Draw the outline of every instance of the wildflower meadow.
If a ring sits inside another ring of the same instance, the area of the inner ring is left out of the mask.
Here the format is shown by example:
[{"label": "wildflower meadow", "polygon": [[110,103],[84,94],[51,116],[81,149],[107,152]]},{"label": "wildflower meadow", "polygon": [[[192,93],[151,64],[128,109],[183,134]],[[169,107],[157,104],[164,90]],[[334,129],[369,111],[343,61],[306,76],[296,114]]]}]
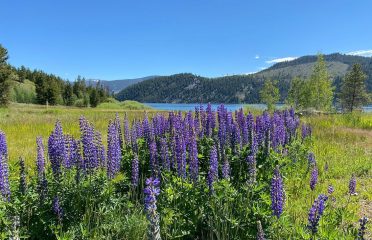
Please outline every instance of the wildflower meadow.
[{"label": "wildflower meadow", "polygon": [[368,162],[358,168],[345,169],[346,181],[341,181],[335,170],[339,167],[325,149],[317,142],[322,133],[312,125],[320,124],[315,120],[301,117],[292,109],[254,114],[241,110],[230,112],[222,105],[214,111],[209,104],[205,109],[201,106],[190,112],[144,112],[133,117],[130,113],[111,113],[105,131],[98,131],[95,122],[81,115],[75,124],[79,131],[70,132],[63,127],[63,117],[55,122],[47,137],[39,135],[32,140],[32,153],[26,157],[9,151],[10,135],[0,129],[0,239],[243,239],[367,239],[371,236],[368,231],[369,224],[367,215],[359,211],[360,201],[371,197],[364,188],[371,170]]}]

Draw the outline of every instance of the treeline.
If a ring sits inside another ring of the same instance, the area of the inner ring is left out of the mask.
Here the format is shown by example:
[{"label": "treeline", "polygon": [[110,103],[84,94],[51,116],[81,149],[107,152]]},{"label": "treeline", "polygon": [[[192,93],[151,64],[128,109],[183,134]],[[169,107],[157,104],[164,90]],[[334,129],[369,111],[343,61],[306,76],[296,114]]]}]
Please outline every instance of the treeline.
[{"label": "treeline", "polygon": [[[323,55],[318,55],[317,60],[311,75],[308,79],[297,77],[293,78],[291,82],[286,100],[287,104],[297,109],[312,109],[322,111],[329,111],[333,109],[341,109],[345,112],[352,112],[357,109],[359,109],[370,100],[366,88],[366,83],[367,75],[363,72],[362,67],[359,63],[353,64],[351,70],[346,73],[345,77],[341,79],[339,90],[335,91],[336,87],[332,84],[333,80],[329,74],[324,59]],[[273,109],[275,105],[273,105],[279,101],[279,90],[277,86],[277,81],[266,80],[264,85],[260,93],[261,101],[267,104],[269,110]]]},{"label": "treeline", "polygon": [[7,63],[8,57],[8,53],[6,49],[0,45],[0,105],[7,105],[10,101],[28,103],[35,103],[45,105],[61,105],[83,107],[95,107],[100,103],[106,101],[110,94],[108,89],[98,82],[96,85],[87,85],[85,79],[79,76],[73,83],[66,81],[56,75],[46,73],[40,70],[32,70],[24,66],[17,68]]}]

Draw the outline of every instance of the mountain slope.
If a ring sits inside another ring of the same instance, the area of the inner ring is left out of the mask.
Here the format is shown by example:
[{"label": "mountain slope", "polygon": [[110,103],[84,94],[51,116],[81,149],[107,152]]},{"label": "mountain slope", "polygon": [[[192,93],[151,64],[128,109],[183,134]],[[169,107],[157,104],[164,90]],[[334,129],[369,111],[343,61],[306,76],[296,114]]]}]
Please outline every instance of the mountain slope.
[{"label": "mountain slope", "polygon": [[[278,80],[278,84],[282,101],[286,98],[291,79],[296,76],[307,78],[311,75],[312,70],[317,59],[317,56],[305,56],[291,61],[278,63],[265,70],[252,75],[237,75],[214,78],[207,78],[190,74],[179,74],[168,76],[156,77],[130,86],[119,92],[116,96],[118,100],[134,100],[142,102],[178,103],[207,102],[218,103],[222,102],[227,103],[255,103],[259,102],[259,92],[265,79],[269,78]],[[339,89],[341,80],[354,63],[360,63],[364,71],[367,75],[367,87],[368,91],[372,91],[372,58],[337,54],[324,55],[324,57],[327,63],[327,67],[337,89]]]},{"label": "mountain slope", "polygon": [[92,86],[96,85],[98,82],[102,84],[103,86],[108,88],[111,92],[117,93],[123,89],[131,85],[147,80],[148,80],[153,78],[157,76],[147,76],[147,77],[131,79],[111,80],[90,79],[87,80],[87,85]]}]

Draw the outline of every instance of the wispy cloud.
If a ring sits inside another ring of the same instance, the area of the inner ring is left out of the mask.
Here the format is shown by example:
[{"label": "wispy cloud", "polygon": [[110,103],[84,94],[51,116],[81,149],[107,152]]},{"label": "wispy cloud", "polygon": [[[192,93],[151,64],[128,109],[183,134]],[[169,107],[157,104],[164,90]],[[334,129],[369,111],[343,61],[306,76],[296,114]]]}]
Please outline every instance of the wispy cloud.
[{"label": "wispy cloud", "polygon": [[248,75],[257,73],[259,71],[253,71],[251,72],[243,73],[243,75]]},{"label": "wispy cloud", "polygon": [[364,56],[365,57],[372,57],[372,50],[356,50],[358,51],[354,51],[346,53],[348,55]]},{"label": "wispy cloud", "polygon": [[266,63],[270,64],[283,62],[287,61],[291,61],[297,59],[297,57],[286,57],[282,58],[278,58],[266,61]]},{"label": "wispy cloud", "polygon": [[261,57],[258,55],[259,54],[255,55],[255,59],[259,59]]}]

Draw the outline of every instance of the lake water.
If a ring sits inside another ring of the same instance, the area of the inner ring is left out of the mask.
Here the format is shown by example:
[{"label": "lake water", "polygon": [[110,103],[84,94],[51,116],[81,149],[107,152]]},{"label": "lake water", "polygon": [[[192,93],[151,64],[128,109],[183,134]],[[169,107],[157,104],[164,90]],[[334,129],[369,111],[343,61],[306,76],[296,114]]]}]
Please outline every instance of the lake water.
[{"label": "lake water", "polygon": [[[194,111],[196,106],[200,106],[200,104],[188,103],[187,104],[181,103],[144,103],[147,105],[155,109],[169,111]],[[251,108],[261,109],[265,109],[267,105],[263,104],[224,104],[224,105],[228,110],[233,111],[237,110],[245,106],[249,106]],[[372,105],[368,105],[368,106],[363,107],[363,111],[366,112],[372,112]],[[212,107],[215,111],[220,104],[211,104]],[[277,104],[276,107],[280,108],[284,107],[284,104]],[[204,108],[204,110],[207,106],[207,104],[201,104]]]},{"label": "lake water", "polygon": [[[208,104],[200,104],[186,103],[188,104],[180,103],[143,103],[155,109],[161,110],[172,111],[194,111],[196,106],[197,107],[201,105],[202,105],[205,110]],[[230,111],[234,111],[244,107],[244,106],[248,106],[252,108],[261,109],[265,109],[267,105],[263,104],[224,104],[225,107]],[[218,109],[216,108],[222,104],[211,104],[211,106],[213,110],[217,110]],[[277,104],[275,107],[280,108],[284,106],[284,104]]]}]

